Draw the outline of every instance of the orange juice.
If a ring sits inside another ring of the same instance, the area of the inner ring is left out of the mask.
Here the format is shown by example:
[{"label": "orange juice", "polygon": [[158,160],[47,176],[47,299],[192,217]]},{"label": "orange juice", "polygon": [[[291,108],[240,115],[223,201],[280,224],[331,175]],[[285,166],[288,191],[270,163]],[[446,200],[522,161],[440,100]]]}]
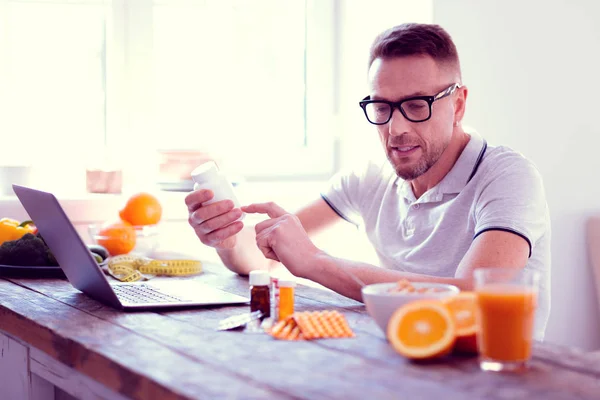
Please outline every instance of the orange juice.
[{"label": "orange juice", "polygon": [[534,317],[537,299],[536,292],[533,288],[517,284],[492,284],[482,285],[476,289],[478,308],[478,319],[479,327],[478,338],[479,348],[482,358],[500,362],[516,362],[530,360],[533,335]]}]

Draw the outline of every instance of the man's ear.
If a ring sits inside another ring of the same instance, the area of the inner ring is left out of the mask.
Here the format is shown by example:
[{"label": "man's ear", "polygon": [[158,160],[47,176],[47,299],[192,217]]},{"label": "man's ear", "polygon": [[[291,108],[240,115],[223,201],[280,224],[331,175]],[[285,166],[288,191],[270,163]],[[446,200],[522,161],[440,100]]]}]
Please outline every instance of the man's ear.
[{"label": "man's ear", "polygon": [[455,123],[460,123],[463,119],[466,108],[466,101],[468,93],[468,88],[465,86],[460,87],[462,88],[457,89],[458,93],[455,99],[455,104],[454,119]]}]

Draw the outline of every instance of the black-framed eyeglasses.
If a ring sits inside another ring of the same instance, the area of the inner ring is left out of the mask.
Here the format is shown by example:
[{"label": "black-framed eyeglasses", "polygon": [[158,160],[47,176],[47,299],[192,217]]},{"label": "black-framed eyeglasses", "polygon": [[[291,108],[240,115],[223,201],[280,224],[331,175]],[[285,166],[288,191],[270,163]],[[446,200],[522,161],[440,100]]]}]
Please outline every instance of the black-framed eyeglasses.
[{"label": "black-framed eyeglasses", "polygon": [[461,87],[460,83],[455,83],[444,90],[432,96],[417,96],[405,99],[398,102],[393,102],[382,100],[371,100],[369,95],[358,103],[363,110],[368,121],[373,124],[378,125],[383,125],[389,122],[393,114],[394,109],[398,109],[406,119],[412,122],[424,122],[431,118],[431,114],[432,104],[436,101],[453,94],[455,90]]}]

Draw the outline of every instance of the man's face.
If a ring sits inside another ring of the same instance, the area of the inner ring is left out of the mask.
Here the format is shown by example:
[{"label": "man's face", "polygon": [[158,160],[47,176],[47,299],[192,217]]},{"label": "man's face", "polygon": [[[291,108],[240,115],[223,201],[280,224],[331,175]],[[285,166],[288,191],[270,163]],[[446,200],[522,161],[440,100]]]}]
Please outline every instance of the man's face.
[{"label": "man's face", "polygon": [[[452,95],[434,102],[432,106],[431,118],[427,121],[415,123],[408,120],[396,108],[389,123],[377,126],[379,135],[389,160],[399,177],[406,180],[413,180],[426,172],[436,163],[450,143],[454,124],[454,100],[456,96]],[[384,100],[396,102],[414,96],[433,96],[456,82],[456,76],[449,67],[441,67],[429,56],[409,56],[383,60],[376,58],[369,71],[370,96],[372,100]]]}]

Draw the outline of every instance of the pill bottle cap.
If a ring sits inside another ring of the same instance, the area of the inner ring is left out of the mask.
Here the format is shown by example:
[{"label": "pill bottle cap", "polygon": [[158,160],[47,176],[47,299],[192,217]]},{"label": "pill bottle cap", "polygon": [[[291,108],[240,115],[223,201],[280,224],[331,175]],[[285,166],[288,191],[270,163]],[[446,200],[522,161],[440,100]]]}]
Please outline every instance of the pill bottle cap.
[{"label": "pill bottle cap", "polygon": [[249,284],[252,286],[268,286],[270,283],[270,276],[268,272],[269,271],[259,270],[254,270],[256,271],[251,271],[249,275]]},{"label": "pill bottle cap", "polygon": [[285,287],[294,287],[296,286],[296,282],[292,280],[279,280],[278,283],[278,285],[280,288]]},{"label": "pill bottle cap", "polygon": [[213,179],[219,175],[219,169],[214,161],[207,161],[194,169],[191,174],[192,180],[197,183],[204,183]]}]

